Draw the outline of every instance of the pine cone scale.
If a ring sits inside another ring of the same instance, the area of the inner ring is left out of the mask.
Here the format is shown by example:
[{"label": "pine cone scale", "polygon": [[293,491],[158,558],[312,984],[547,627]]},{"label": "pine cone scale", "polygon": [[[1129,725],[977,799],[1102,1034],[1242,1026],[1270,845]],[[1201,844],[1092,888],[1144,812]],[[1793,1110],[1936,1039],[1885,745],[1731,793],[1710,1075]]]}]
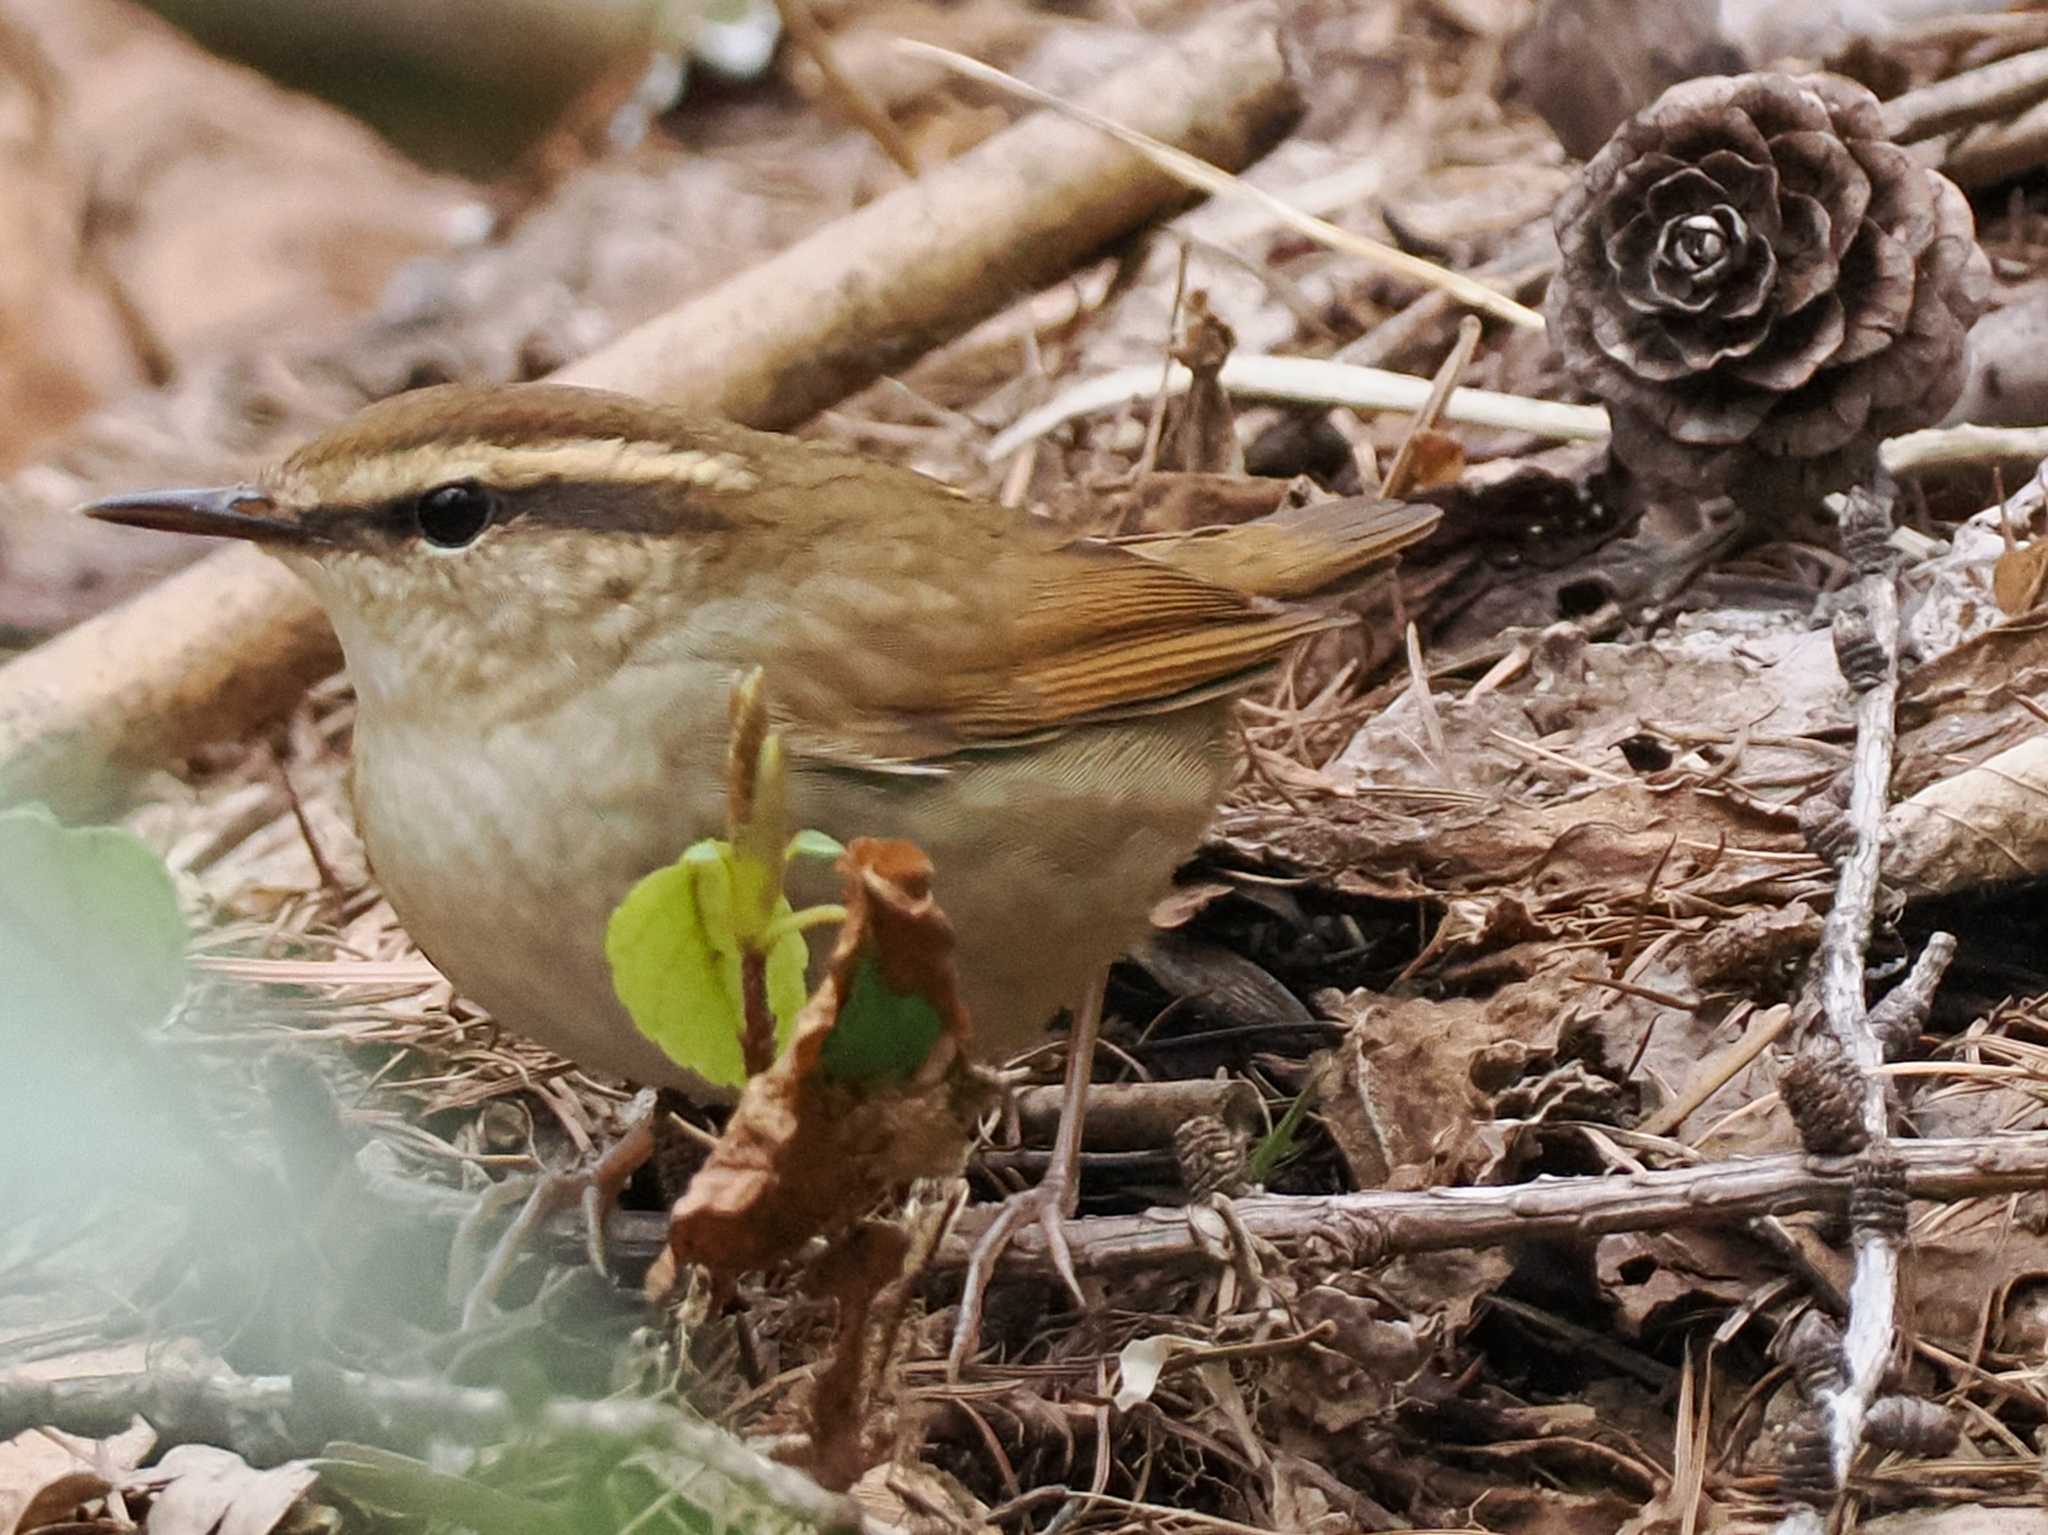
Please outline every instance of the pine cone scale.
[{"label": "pine cone scale", "polygon": [[1768,333],[1769,345],[1746,357],[1734,360],[1726,370],[1734,380],[1786,396],[1806,385],[1837,352],[1846,333],[1846,319],[1842,303],[1831,287],[1794,313],[1783,317]]},{"label": "pine cone scale", "polygon": [[1616,455],[1652,479],[1699,489],[1730,489],[1733,482],[1812,494],[1843,487],[1870,472],[1880,438],[1932,422],[1962,388],[1965,334],[1984,307],[1989,275],[1966,198],[1883,136],[1882,110],[1867,90],[1835,77],[1760,74],[1684,81],[1631,121],[1590,162],[1554,212],[1562,266],[1546,301],[1555,339],[1573,373],[1610,403]]},{"label": "pine cone scale", "polygon": [[1830,248],[1837,261],[1844,256],[1868,213],[1873,192],[1871,179],[1849,146],[1830,132],[1809,130],[1780,136],[1772,141],[1771,149],[1787,190],[1827,203],[1834,221]]}]

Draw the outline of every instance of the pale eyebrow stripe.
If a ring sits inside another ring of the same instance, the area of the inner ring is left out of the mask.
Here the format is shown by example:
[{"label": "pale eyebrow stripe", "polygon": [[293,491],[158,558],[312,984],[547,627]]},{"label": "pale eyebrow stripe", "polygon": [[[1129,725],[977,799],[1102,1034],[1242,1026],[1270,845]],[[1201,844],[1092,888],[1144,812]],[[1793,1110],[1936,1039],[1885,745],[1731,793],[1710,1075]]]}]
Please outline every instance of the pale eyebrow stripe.
[{"label": "pale eyebrow stripe", "polygon": [[480,442],[408,449],[367,458],[353,466],[339,484],[323,487],[323,501],[372,506],[455,481],[472,480],[495,488],[517,489],[553,482],[576,481],[601,483],[688,485],[713,492],[741,493],[753,490],[760,481],[745,459],[734,453],[679,448],[667,443],[613,439],[565,439],[543,445],[509,447]]}]

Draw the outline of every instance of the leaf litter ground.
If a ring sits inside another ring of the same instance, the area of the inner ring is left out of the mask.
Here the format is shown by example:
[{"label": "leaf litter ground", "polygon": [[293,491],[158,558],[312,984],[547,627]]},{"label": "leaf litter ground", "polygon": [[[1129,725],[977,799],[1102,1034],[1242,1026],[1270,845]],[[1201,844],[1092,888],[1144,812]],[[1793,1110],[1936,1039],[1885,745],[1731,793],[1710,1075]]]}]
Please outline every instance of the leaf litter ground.
[{"label": "leaf litter ground", "polygon": [[[1398,608],[1425,636],[1409,666],[1383,604],[1361,642],[1311,655],[1246,715],[1249,769],[1151,941],[1116,973],[1098,1082],[1138,1084],[1101,1128],[1105,1142],[1156,1093],[1196,1093],[1204,1133],[1090,1150],[1083,1215],[1137,1215],[1187,1236],[1172,1262],[1087,1261],[1092,1305],[1077,1313],[1044,1272],[1000,1281],[975,1369],[951,1382],[942,1367],[956,1277],[944,1244],[867,1386],[857,1437],[879,1464],[859,1484],[876,1516],[903,1528],[1041,1528],[1062,1508],[1091,1528],[1735,1529],[1768,1517],[1795,1390],[1771,1343],[1804,1309],[1837,1310],[1848,1273],[1834,1214],[1801,1207],[1713,1225],[1668,1222],[1443,1251],[1320,1214],[1279,1239],[1254,1238],[1234,1209],[1256,1148],[1276,1195],[1499,1187],[1796,1151],[1776,1079],[1832,884],[1798,820],[1848,760],[1847,703],[1812,605],[1842,574],[1825,545],[1788,537],[1729,560],[1651,623],[1601,589],[1575,613],[1541,548],[1499,529],[1411,567]],[[352,704],[339,682],[317,688],[286,727],[156,789],[133,823],[166,854],[201,932],[192,1000],[145,1058],[207,1142],[193,1173],[73,1210],[68,1243],[17,1242],[7,1348],[56,1381],[136,1365],[183,1336],[250,1378],[345,1367],[551,1398],[672,1395],[751,1437],[805,1428],[841,1337],[831,1285],[788,1266],[740,1278],[735,1308],[693,1289],[652,1336],[631,1285],[653,1244],[614,1245],[620,1287],[534,1261],[492,1325],[458,1337],[447,1326],[448,1256],[494,1175],[590,1158],[624,1127],[630,1098],[477,1020],[422,963],[369,883],[340,790]],[[1426,375],[1454,345],[1452,309],[1219,206],[1123,265],[1033,302],[823,419],[816,431],[1067,516],[1136,517],[1116,489],[1146,449],[1148,410],[1095,418],[988,466],[981,444],[1073,379],[1160,357],[1180,289],[1197,286],[1244,351],[1332,351]],[[1542,127],[1492,104],[1510,5],[1302,11],[1314,110],[1257,176],[1468,270],[1542,274],[1542,219],[1566,169]],[[1955,1407],[1962,1443],[1871,1460],[1856,1490],[1866,1514],[2035,1498],[2045,1222],[2038,1194],[1968,1197],[1913,1206],[1906,1383]],[[1964,936],[1959,960],[1899,1081],[1922,1137],[2040,1132],[2048,1022],[2036,917],[1966,855],[2001,840],[2001,822],[1943,856],[1966,867],[1886,917],[1879,947],[1906,957],[1938,926]],[[1992,626],[1993,518],[1908,574],[1925,655],[1902,704],[1901,797],[2020,744],[2038,728],[2039,621]],[[441,1517],[681,1519],[662,1458],[578,1450],[525,1431],[435,1469],[336,1443],[327,1476],[353,1506]],[[1385,462],[1405,423],[1265,408],[1239,422],[1258,466],[1342,479],[1368,449]],[[1490,332],[1466,380],[1537,395],[1563,393],[1539,342]],[[630,1195],[646,1232],[705,1152],[682,1132]],[[970,1172],[977,1200],[1036,1178],[1044,1148],[998,1135]],[[2014,283],[2034,273],[2040,224],[2023,194],[1984,233]],[[1930,530],[1993,500],[1989,478],[1961,470],[1918,483]],[[131,1486],[141,1450],[77,1446],[49,1472]],[[1526,437],[1462,429],[1456,454],[1478,473],[1535,457]],[[936,1230],[950,1196],[920,1189],[904,1229]],[[278,1442],[239,1422],[210,1432],[256,1459]],[[1069,38],[1038,39],[1052,81]],[[933,123],[976,110],[935,94]]]}]

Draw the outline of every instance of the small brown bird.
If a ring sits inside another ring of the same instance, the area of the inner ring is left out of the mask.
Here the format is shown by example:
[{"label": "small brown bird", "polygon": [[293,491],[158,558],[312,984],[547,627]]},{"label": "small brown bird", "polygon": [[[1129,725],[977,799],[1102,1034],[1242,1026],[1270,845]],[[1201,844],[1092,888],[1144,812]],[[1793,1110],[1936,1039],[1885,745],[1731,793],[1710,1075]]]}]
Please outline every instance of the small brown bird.
[{"label": "small brown bird", "polygon": [[834,834],[909,837],[932,857],[980,1053],[1000,1058],[1036,1040],[1058,1007],[1088,998],[1202,833],[1227,783],[1230,706],[1295,642],[1338,621],[1284,601],[1341,580],[1424,535],[1437,519],[1430,509],[1351,500],[1133,550],[1078,537],[910,471],[601,391],[528,385],[430,388],[375,405],[307,445],[249,487],[117,497],[86,509],[106,521],[255,540],[305,577],[335,623],[358,698],[352,794],[374,872],[410,934],[458,988],[506,1025],[593,1069],[704,1090],[637,1031],[613,993],[602,940],[610,913],[637,879],[723,827],[728,694],[757,665],[790,756],[792,823]]}]

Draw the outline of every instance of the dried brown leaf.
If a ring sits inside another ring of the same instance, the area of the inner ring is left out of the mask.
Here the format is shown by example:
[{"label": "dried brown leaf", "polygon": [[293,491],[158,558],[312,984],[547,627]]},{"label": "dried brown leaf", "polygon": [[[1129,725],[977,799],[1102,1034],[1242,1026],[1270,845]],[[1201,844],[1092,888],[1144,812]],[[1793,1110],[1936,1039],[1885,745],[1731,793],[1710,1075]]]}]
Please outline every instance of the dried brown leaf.
[{"label": "dried brown leaf", "polygon": [[1627,1233],[1602,1238],[1594,1248],[1596,1286],[1602,1302],[1612,1306],[1616,1334],[1629,1339],[1653,1339],[1676,1318],[1695,1316],[1710,1308],[1732,1309],[1742,1303],[1770,1271],[1770,1255],[1742,1235],[1704,1230]]},{"label": "dried brown leaf", "polygon": [[1228,395],[1220,383],[1220,374],[1237,342],[1233,329],[1210,310],[1206,293],[1198,289],[1187,294],[1184,333],[1171,355],[1192,373],[1192,383],[1186,395],[1177,404],[1162,453],[1161,467],[1207,474],[1243,475],[1245,456],[1236,434],[1235,412]]},{"label": "dried brown leaf", "polygon": [[1219,881],[1193,881],[1175,888],[1172,892],[1156,901],[1151,912],[1152,927],[1170,930],[1185,926],[1216,901],[1233,893],[1235,886]]},{"label": "dried brown leaf", "polygon": [[1992,578],[1993,595],[2001,611],[2010,617],[2019,617],[2031,611],[2038,601],[2044,581],[2048,579],[2048,538],[2009,548],[1994,564]]},{"label": "dried brown leaf", "polygon": [[1582,988],[1570,978],[1553,972],[1503,990],[1490,999],[1388,999],[1361,992],[1341,1001],[1339,1014],[1353,1030],[1338,1056],[1339,1071],[1319,1107],[1359,1187],[1423,1187],[1475,1172],[1486,1152],[1476,1129],[1492,1116],[1491,1096],[1512,1086],[1531,1066],[1555,1055],[1570,1005]]},{"label": "dried brown leaf", "polygon": [[1917,894],[1947,893],[2028,879],[2048,871],[2048,735],[2038,735],[1952,777],[1939,780],[1893,807],[1886,817],[1886,877]]},{"label": "dried brown leaf", "polygon": [[149,1535],[269,1535],[313,1486],[318,1474],[303,1462],[293,1461],[267,1469],[257,1469],[229,1450],[194,1442],[173,1447],[150,1472],[149,1480],[165,1479],[151,1506],[147,1527]]},{"label": "dried brown leaf", "polygon": [[1440,430],[1422,429],[1411,434],[1407,451],[1409,455],[1406,480],[1401,493],[1408,494],[1455,485],[1462,477],[1466,468],[1465,446],[1457,436]]},{"label": "dried brown leaf", "polygon": [[84,1505],[127,1483],[135,1467],[155,1446],[156,1432],[137,1418],[130,1428],[105,1440],[92,1441],[41,1429],[30,1429],[0,1444],[0,1535],[18,1535],[77,1519]]},{"label": "dried brown leaf", "polygon": [[[954,984],[951,927],[932,897],[930,861],[912,843],[857,838],[841,861],[848,913],[824,978],[798,1018],[789,1047],[770,1070],[751,1078],[717,1148],[671,1212],[670,1251],[678,1263],[699,1263],[727,1276],[787,1259],[814,1236],[836,1233],[864,1215],[889,1191],[917,1177],[949,1175],[959,1169],[988,1090],[966,1055],[970,1028]],[[863,962],[871,959],[891,992],[924,999],[940,1019],[941,1033],[921,1068],[903,1082],[859,1083],[833,1080],[823,1068],[823,1055]]]}]

